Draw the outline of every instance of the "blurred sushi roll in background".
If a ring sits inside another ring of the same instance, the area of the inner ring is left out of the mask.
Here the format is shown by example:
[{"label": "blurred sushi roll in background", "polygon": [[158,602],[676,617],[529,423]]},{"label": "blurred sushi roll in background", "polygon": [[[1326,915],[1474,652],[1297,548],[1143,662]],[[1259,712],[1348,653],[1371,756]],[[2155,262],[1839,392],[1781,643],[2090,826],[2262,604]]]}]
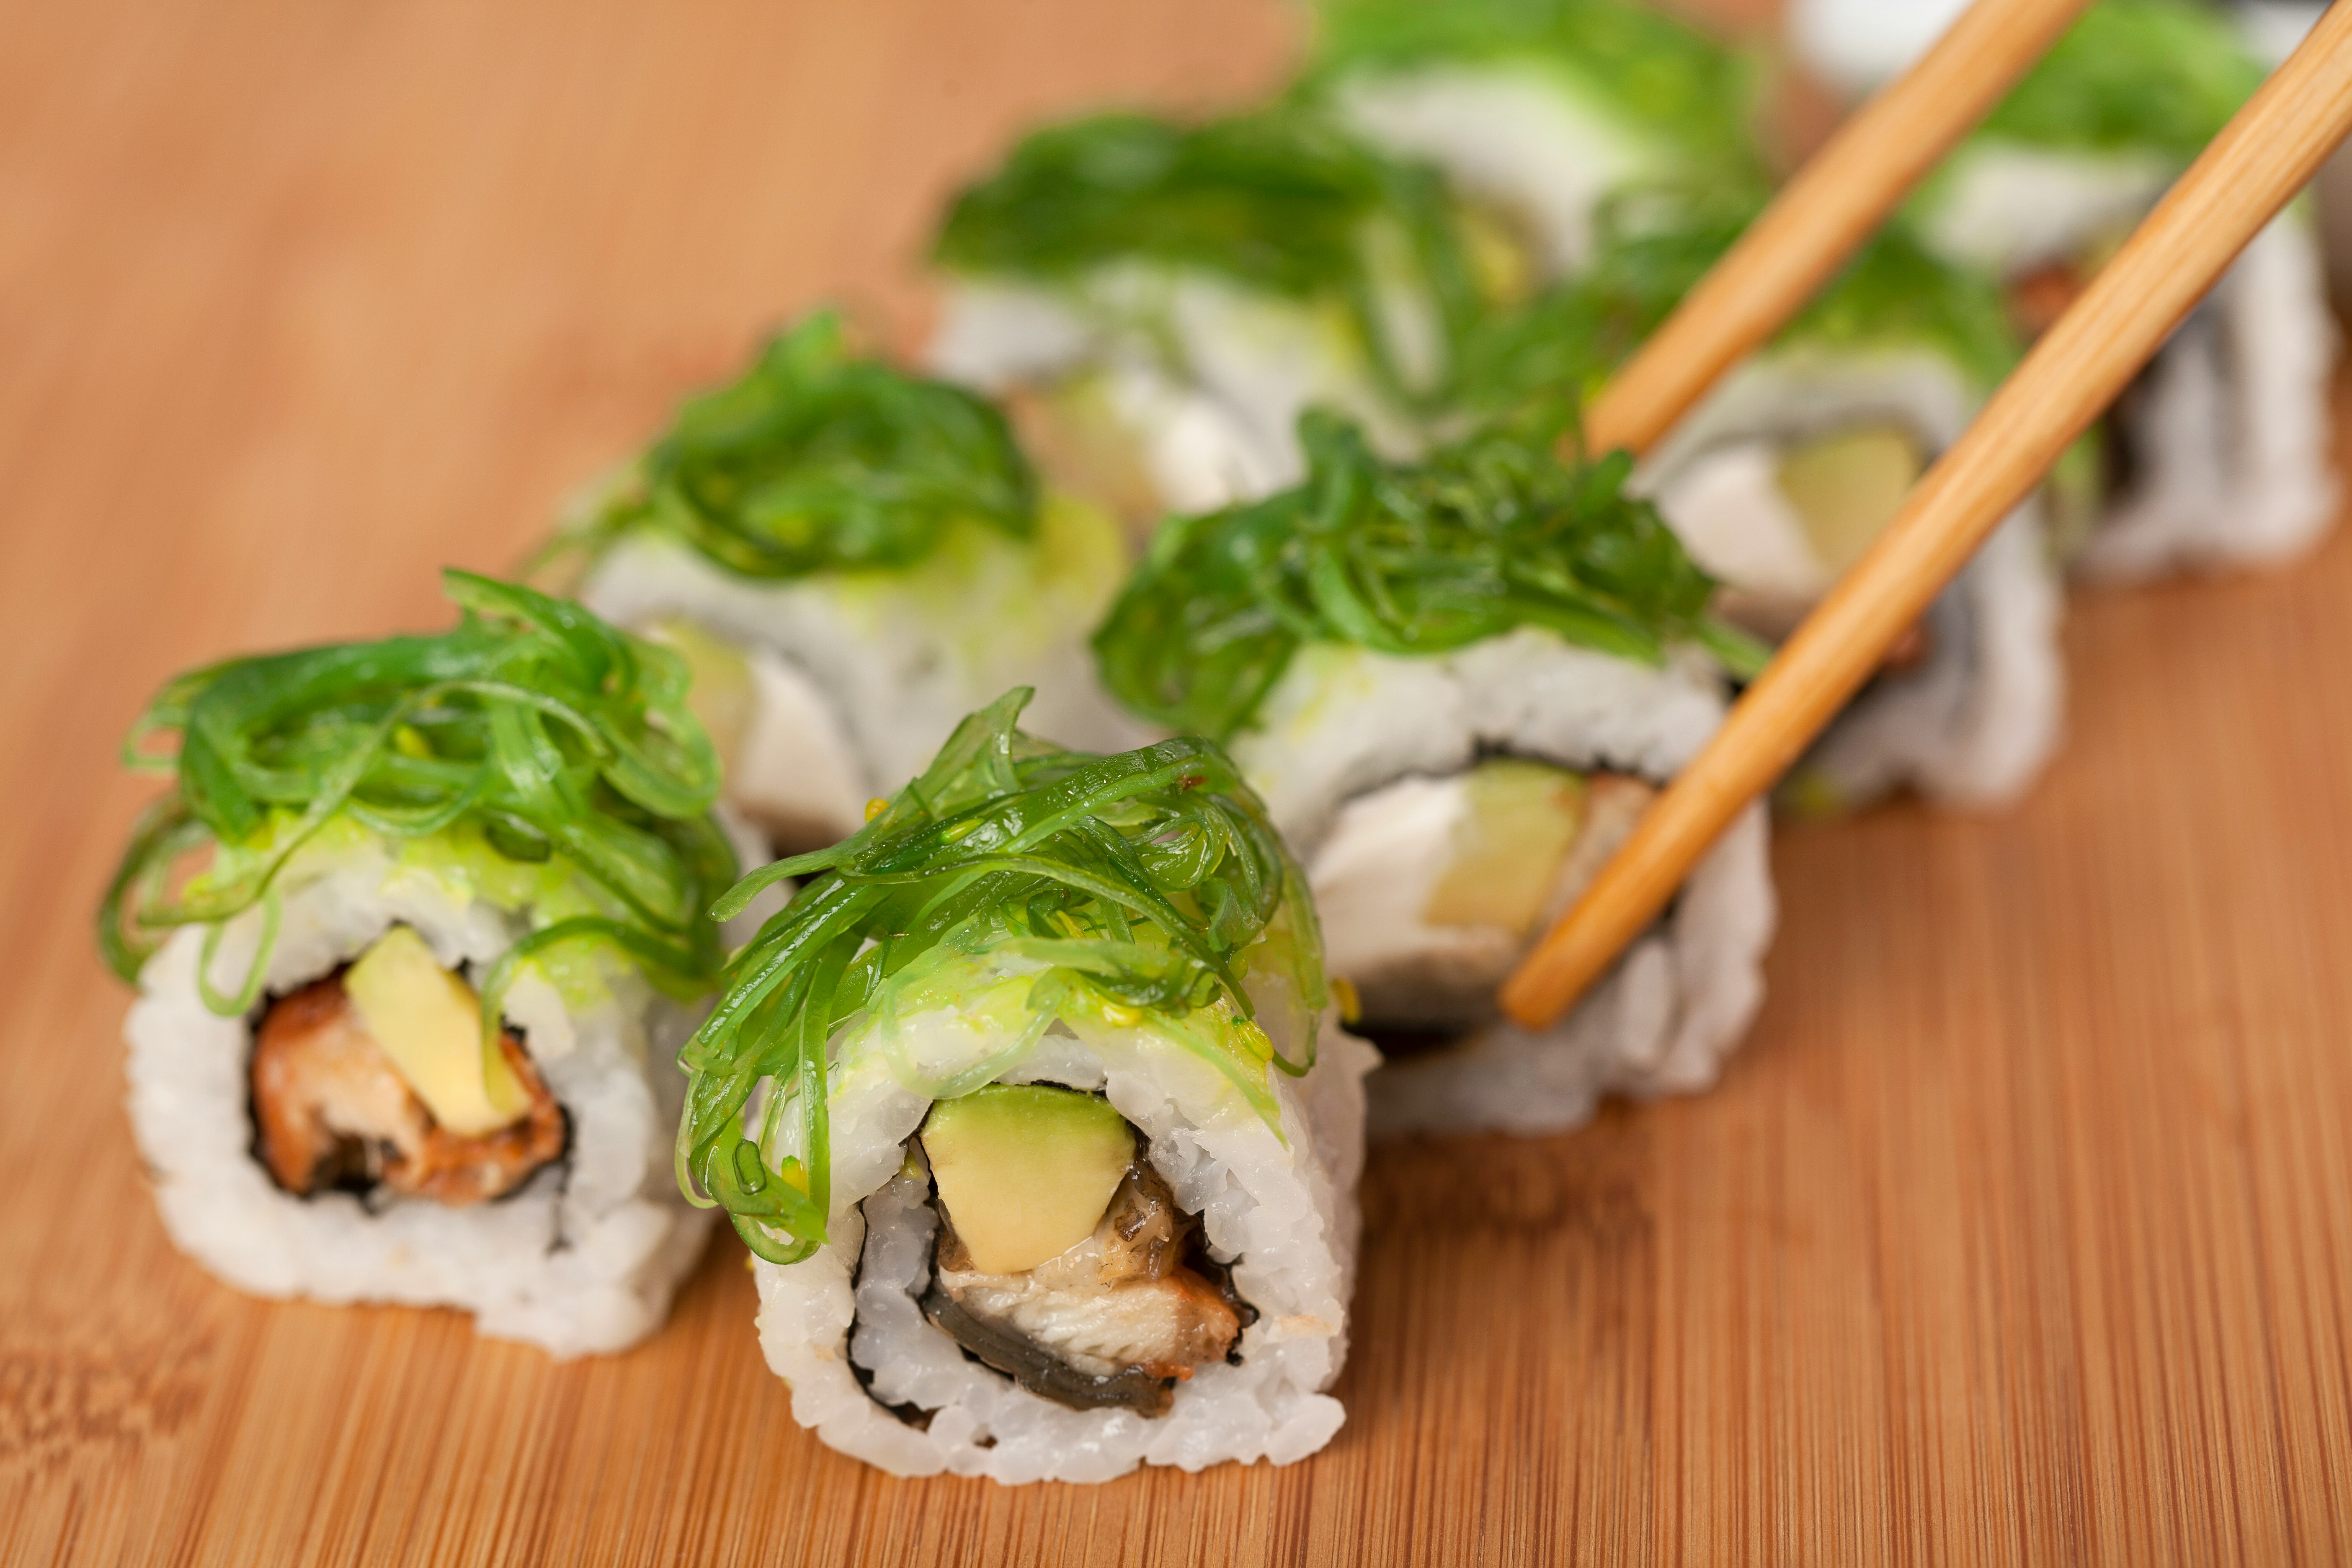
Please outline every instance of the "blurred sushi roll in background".
[{"label": "blurred sushi roll in background", "polygon": [[[1307,476],[1297,419],[1311,407],[1349,418],[1375,455],[1397,461],[1597,389],[1759,211],[1771,187],[1753,134],[1761,68],[1678,22],[1622,0],[1333,0],[1299,81],[1273,106],[1194,126],[1116,114],[1040,131],[954,203],[935,247],[948,294],[933,363],[1007,393],[1046,469],[1120,510],[1141,538],[1168,512],[1202,512],[1273,494]],[[1724,614],[1771,641],[1784,636],[1890,519],[1914,478],[1956,437],[2017,353],[1996,289],[1900,230],[1885,237],[1804,320],[1687,420],[1637,479],[1725,589]],[[1811,811],[1851,809],[1907,787],[1955,807],[2002,805],[2031,783],[2056,743],[2063,700],[2047,523],[2038,497],[2011,521],[1790,783],[1781,798]]]},{"label": "blurred sushi roll in background", "polygon": [[724,1208],[755,1256],[760,1338],[771,1367],[791,1385],[793,1415],[830,1447],[899,1475],[981,1474],[1001,1482],[1108,1480],[1138,1466],[1301,1459],[1330,1440],[1345,1414],[1328,1392],[1346,1352],[1370,1048],[1337,1026],[1303,879],[1231,762],[1213,742],[1185,738],[1109,757],[1066,752],[1014,728],[1027,693],[1016,690],[960,726],[928,769],[845,843],[747,878],[721,908],[733,909],[773,876],[805,877],[800,895],[730,963],[727,994],[681,1057],[694,1079],[677,1150],[681,1182]]},{"label": "blurred sushi roll in background", "polygon": [[[2139,578],[2169,571],[2278,562],[2311,547],[2333,518],[2338,489],[2328,459],[2332,424],[2327,398],[2337,344],[2314,214],[2305,198],[2270,224],[2126,391],[2103,425],[2098,504],[2062,542],[2078,571],[2098,578]],[[2264,68],[2227,11],[2182,0],[2099,0],[1913,198],[1909,213],[1920,237],[1941,256],[1998,277],[2017,327],[2030,336],[2046,329],[2263,79]],[[1958,11],[1946,0],[1795,0],[1789,23],[1798,58],[1856,95],[1893,76],[1926,47]]]},{"label": "blurred sushi roll in background", "polygon": [[1584,273],[1594,262],[1602,209],[1613,195],[1748,159],[1763,72],[1759,62],[1635,0],[1324,0],[1298,92],[1390,155],[1434,164],[1469,216],[1481,258],[1510,294]]},{"label": "blurred sushi roll in background", "polygon": [[[1636,477],[1700,565],[1725,584],[1717,611],[1768,642],[1784,638],[1893,520],[1916,479],[1962,432],[2018,354],[1996,288],[1982,274],[1938,260],[1899,222],[1873,240],[1829,289],[1769,345],[1736,367],[1646,458]],[[2012,512],[1780,786],[1781,801],[1809,813],[1851,809],[1906,788],[1943,805],[1986,809],[2012,802],[2041,774],[2062,732],[2064,679],[2058,635],[2063,604],[2045,518],[2048,504],[2083,468],[2074,452],[2053,482]],[[1764,198],[1760,190],[1710,216],[1697,202],[1654,202],[1645,222],[1622,237],[1592,283],[1620,316],[1655,321],[1727,246]]]},{"label": "blurred sushi roll in background", "polygon": [[[1958,437],[2019,353],[1996,287],[1979,271],[1937,258],[1899,223],[1872,241],[1829,289],[1764,350],[1748,357],[1659,443],[1633,476],[1700,565],[1722,584],[1717,611],[1767,643],[1783,639],[1894,518],[1915,479]],[[2087,451],[2075,451],[2049,487],[2021,505],[1785,783],[1781,801],[1811,813],[1853,809],[1906,788],[1955,808],[2002,805],[2022,793],[2047,763],[2062,728],[2063,680],[2057,635],[2062,605],[2046,521],[2051,498],[2082,493]],[[1594,389],[1658,327],[1769,199],[1760,172],[1746,161],[1687,168],[1675,184],[1625,189],[1604,205],[1587,269],[1515,305],[1489,308],[1464,336],[1454,415],[1430,430],[1475,428],[1548,398]]]},{"label": "blurred sushi roll in background", "polygon": [[928,361],[936,371],[1004,395],[1045,471],[1114,509],[1139,537],[1170,510],[1204,510],[1296,484],[1304,470],[1292,436],[1297,415],[1312,405],[1345,412],[1391,453],[1413,447],[1421,416],[1447,394],[1454,338],[1475,310],[1475,256],[1435,170],[1383,157],[1313,108],[1280,103],[1196,125],[1121,111],[1045,128],[1023,140],[997,171],[965,189],[950,206],[932,250],[945,295]]},{"label": "blurred sushi roll in background", "polygon": [[1364,1027],[1392,1058],[1371,1080],[1374,1131],[1563,1128],[1586,1119],[1603,1092],[1649,1093],[1705,1088],[1755,1013],[1774,911],[1762,808],[1752,809],[1705,861],[1669,912],[1563,1022],[1534,1034],[1500,1020],[1493,994],[1515,963],[1621,843],[1657,787],[1695,754],[1722,718],[1726,682],[1717,655],[1751,671],[1762,650],[1706,614],[1714,586],[1646,504],[1622,494],[1625,460],[1575,468],[1552,454],[1558,426],[1491,430],[1405,465],[1380,460],[1357,428],[1320,412],[1302,422],[1308,479],[1263,501],[1170,521],[1096,638],[1106,684],[1139,715],[1170,728],[1222,739],[1308,870],[1332,974],[1350,984]]},{"label": "blurred sushi roll in background", "polygon": [[703,912],[737,873],[738,859],[712,816],[717,763],[686,705],[683,662],[532,591],[452,571],[446,584],[465,619],[447,633],[227,660],[168,685],[135,730],[127,754],[174,784],[143,818],[100,912],[100,949],[140,994],[127,1023],[131,1119],[165,1226],[179,1247],[228,1282],[257,1295],[453,1306],[474,1313],[479,1331],[568,1355],[622,1350],[658,1327],[709,1227],[675,1189],[667,1152],[686,1086],[672,1059],[716,987],[720,936]]},{"label": "blurred sushi roll in background", "polygon": [[693,700],[725,764],[726,804],[785,854],[835,842],[863,822],[866,804],[913,777],[960,718],[1013,683],[1034,686],[1039,729],[1072,743],[1118,747],[1138,738],[1095,687],[1084,637],[1117,589],[1127,558],[1116,525],[1097,508],[1042,488],[1001,414],[983,398],[856,353],[837,315],[818,311],[775,338],[740,381],[687,403],[671,428],[640,458],[579,501],[541,568],[604,617],[675,647],[694,669]]}]

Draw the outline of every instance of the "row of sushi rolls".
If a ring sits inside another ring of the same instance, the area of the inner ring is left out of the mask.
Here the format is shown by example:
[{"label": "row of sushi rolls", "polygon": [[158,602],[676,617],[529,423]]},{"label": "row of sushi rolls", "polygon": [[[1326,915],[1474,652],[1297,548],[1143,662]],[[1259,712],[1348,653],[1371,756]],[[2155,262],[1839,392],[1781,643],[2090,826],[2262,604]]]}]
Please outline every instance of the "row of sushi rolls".
[{"label": "row of sushi rolls", "polygon": [[1601,984],[1549,1029],[1504,1020],[1494,993],[2011,365],[2263,78],[2242,17],[2186,0],[2101,0],[1819,299],[1641,461],[1579,447],[1578,408],[1761,209],[1785,169],[1770,112],[1796,71],[1851,104],[1903,67],[1951,7],[1801,2],[1776,49],[1727,45],[1633,0],[1325,0],[1296,79],[1261,104],[1212,119],[1101,111],[1035,130],[952,199],[929,247],[941,307],[920,357],[893,361],[830,310],[799,319],[570,506],[513,581],[447,571],[451,630],[224,660],[166,684],[125,742],[128,764],[171,781],[138,823],[99,919],[106,959],[138,992],[127,1023],[130,1119],[170,1237],[218,1278],[258,1296],[448,1306],[559,1357],[618,1352],[655,1334],[721,1215],[750,1250],[764,1358],[824,1443],[891,1472],[1099,1481],[1140,1465],[1298,1460],[1335,1435],[1368,1135],[1570,1129],[1602,1100],[1704,1089],[1757,1016],[1774,918],[1769,815],[1850,813],[1901,793],[1954,810],[1998,807],[2032,784],[2061,732],[2063,584],[2282,561],[2310,546],[2335,510],[2326,448],[2334,340],[2309,204],[2271,224],[2095,431],[2000,528],[1766,804],[1753,805]]}]

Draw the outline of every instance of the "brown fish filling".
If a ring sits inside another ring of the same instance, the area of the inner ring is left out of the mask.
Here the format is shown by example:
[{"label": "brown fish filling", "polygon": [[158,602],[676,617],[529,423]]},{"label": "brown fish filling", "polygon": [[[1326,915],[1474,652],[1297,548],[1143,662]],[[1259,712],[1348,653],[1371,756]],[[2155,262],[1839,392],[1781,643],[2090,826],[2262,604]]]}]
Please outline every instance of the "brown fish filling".
[{"label": "brown fish filling", "polygon": [[1226,1359],[1254,1311],[1234,1296],[1219,1268],[1200,1250],[1196,1219],[1182,1213],[1160,1175],[1139,1158],[1120,1183],[1094,1233],[1059,1255],[1021,1273],[977,1272],[943,1203],[931,1287],[920,1303],[925,1316],[974,1357],[1036,1394],[1077,1410],[1124,1406],[1150,1417],[1167,1414],[1177,1384],[1202,1364]]},{"label": "brown fish filling", "polygon": [[259,1158],[279,1185],[301,1196],[322,1189],[382,1187],[458,1207],[508,1194],[564,1151],[565,1116],[510,1030],[500,1037],[506,1062],[530,1096],[529,1109],[519,1121],[484,1134],[465,1137],[441,1127],[359,1017],[339,973],[274,1001],[260,1023],[249,1069]]}]

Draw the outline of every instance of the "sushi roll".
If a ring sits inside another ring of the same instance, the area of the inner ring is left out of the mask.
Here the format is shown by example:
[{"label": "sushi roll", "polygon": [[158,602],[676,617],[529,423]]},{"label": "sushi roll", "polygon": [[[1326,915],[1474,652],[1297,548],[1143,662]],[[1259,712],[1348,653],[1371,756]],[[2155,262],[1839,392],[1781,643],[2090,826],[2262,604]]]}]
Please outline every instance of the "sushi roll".
[{"label": "sushi roll", "polygon": [[[2088,527],[2065,542],[2077,569],[2092,577],[2133,579],[2171,571],[2282,561],[2311,547],[2333,518],[2337,489],[2329,463],[2330,386],[2336,343],[2313,214],[2300,202],[2267,226],[2120,398],[2103,426],[2101,500]],[[2017,325],[2031,335],[2047,328],[2252,90],[2264,74],[2222,11],[2186,0],[2100,0],[1915,196],[1911,212],[1921,237],[1941,256],[1998,275]],[[1896,71],[1948,21],[1946,7],[1873,4],[1874,26],[1843,30],[1852,0],[1801,0],[1792,23],[1798,46],[1822,71],[1859,90]]]},{"label": "sushi roll", "polygon": [[[1635,478],[1700,564],[1724,584],[1718,613],[1769,642],[1784,638],[1894,518],[1916,478],[1962,433],[2018,353],[1995,290],[1981,275],[1938,261],[1898,224],[1876,238],[1829,291],[1767,347],[1733,370],[1646,458]],[[2082,471],[2077,451],[2051,488],[2030,498],[2007,519],[1780,786],[1783,803],[1816,815],[1856,808],[1903,788],[1952,808],[1990,808],[2013,802],[2038,776],[2056,747],[2063,713],[2063,668],[2057,637],[2062,609],[2047,512]],[[1693,266],[1717,245],[1694,246]]]},{"label": "sushi roll", "polygon": [[1525,289],[1581,274],[1593,263],[1602,208],[1621,192],[1678,180],[1692,171],[1748,157],[1763,76],[1755,62],[1640,0],[1325,0],[1302,93],[1390,155],[1434,163],[1484,220],[1479,231],[1512,262]]},{"label": "sushi roll", "polygon": [[687,403],[670,430],[625,469],[593,489],[542,557],[542,570],[606,619],[676,648],[694,669],[694,700],[724,763],[728,804],[782,853],[831,844],[860,825],[866,802],[911,778],[962,715],[1016,681],[1038,688],[1037,723],[1071,743],[1118,746],[1136,738],[1093,683],[1082,637],[1115,592],[1127,559],[1116,525],[1096,509],[1042,489],[1000,412],[976,395],[856,354],[837,315],[818,311],[773,340],[740,381]]},{"label": "sushi roll", "polygon": [[683,662],[531,590],[451,571],[446,590],[465,614],[452,632],[227,660],[173,681],[138,723],[125,754],[173,784],[144,816],[101,909],[101,951],[139,993],[127,1022],[130,1118],[166,1229],[179,1248],[233,1286],[263,1296],[450,1306],[473,1313],[478,1331],[569,1355],[622,1350],[655,1330],[706,1237],[707,1219],[678,1196],[665,1155],[686,1088],[671,1059],[715,987],[721,939],[704,911],[738,871],[737,857],[709,813],[719,780],[711,746],[686,708]]},{"label": "sushi roll", "polygon": [[1181,739],[1109,757],[1064,751],[1014,727],[1027,692],[1015,690],[961,725],[929,766],[844,844],[755,872],[719,906],[730,911],[779,876],[806,878],[794,900],[730,962],[725,995],[681,1055],[693,1080],[676,1149],[679,1183],[698,1202],[723,1206],[754,1256],[761,1340],[770,1366],[791,1384],[793,1417],[832,1447],[899,1475],[977,1474],[1003,1482],[1106,1480],[1140,1465],[1297,1460],[1326,1444],[1344,1415],[1327,1392],[1345,1353],[1369,1047],[1339,1030],[1327,1000],[1313,911],[1295,866],[1227,758],[1211,742]]},{"label": "sushi roll", "polygon": [[1531,1133],[1575,1125],[1607,1094],[1693,1090],[1709,1085],[1761,1002],[1760,960],[1775,920],[1763,810],[1751,808],[1701,865],[1665,915],[1563,1021],[1531,1033],[1500,1018],[1493,996],[1511,968],[1622,844],[1655,791],[1698,752],[1725,712],[1724,661],[1752,673],[1760,650],[1706,614],[1714,587],[1648,505],[1625,494],[1626,459],[1573,468],[1553,456],[1550,428],[1492,428],[1406,465],[1381,461],[1352,426],[1318,413],[1301,422],[1308,480],[1265,501],[1170,521],[1095,639],[1106,682],[1135,712],[1166,727],[1221,738],[1307,870],[1333,976],[1349,983],[1363,1028],[1391,1058],[1370,1086],[1374,1133],[1496,1128]]},{"label": "sushi roll", "polygon": [[1303,472],[1292,437],[1297,415],[1312,404],[1345,410],[1392,450],[1415,442],[1417,410],[1445,395],[1454,333],[1476,309],[1472,253],[1433,171],[1384,158],[1313,110],[1282,104],[1194,125],[1121,111],[1049,127],[1024,139],[997,171],[959,195],[941,225],[931,257],[947,281],[940,325],[928,353],[936,371],[1004,395],[1047,470],[1114,509],[1140,538],[1170,510],[1207,510],[1294,484]]}]

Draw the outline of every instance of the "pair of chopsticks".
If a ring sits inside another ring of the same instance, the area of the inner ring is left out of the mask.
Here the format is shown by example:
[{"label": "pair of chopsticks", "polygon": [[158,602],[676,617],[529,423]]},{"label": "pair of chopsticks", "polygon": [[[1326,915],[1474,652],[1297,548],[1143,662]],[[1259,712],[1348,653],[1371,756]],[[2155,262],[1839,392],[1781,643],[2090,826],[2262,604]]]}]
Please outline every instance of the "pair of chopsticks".
[{"label": "pair of chopsticks", "polygon": [[[1704,750],[1660,797],[1591,887],[1525,958],[1499,994],[1504,1011],[1530,1029],[1553,1023],[1656,916],[1726,826],[1801,753],[2000,521],[2038,484],[2061,454],[2115,399],[2252,238],[2302,188],[2352,127],[2352,4],[2327,9],[2305,41],[2224,129],[1918,483],[1887,530],[1777,653]],[[1596,400],[1584,425],[1588,449],[1642,451],[1656,441],[1735,361],[1777,331],[1920,179],[2054,42],[2089,0],[1978,0],[1924,58],[1853,117],[1801,172]]]}]

